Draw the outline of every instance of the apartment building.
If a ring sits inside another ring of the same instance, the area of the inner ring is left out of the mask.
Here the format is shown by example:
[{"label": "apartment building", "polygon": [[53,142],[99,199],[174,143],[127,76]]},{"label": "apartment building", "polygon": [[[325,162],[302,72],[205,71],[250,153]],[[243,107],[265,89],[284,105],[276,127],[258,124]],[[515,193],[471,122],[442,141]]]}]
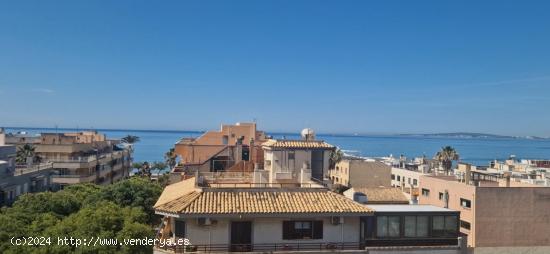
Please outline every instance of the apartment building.
[{"label": "apartment building", "polygon": [[391,167],[381,162],[370,160],[351,158],[346,158],[335,164],[334,169],[329,170],[329,176],[333,184],[339,184],[348,187],[387,187],[391,186]]},{"label": "apartment building", "polygon": [[29,163],[22,165],[16,165],[16,146],[5,144],[5,131],[0,127],[0,207],[6,205],[12,204],[16,199],[19,196],[26,193],[39,192],[48,190],[52,190],[51,181],[52,167],[52,163]]},{"label": "apartment building", "polygon": [[460,211],[460,232],[468,236],[468,244],[479,250],[495,247],[507,248],[501,250],[514,251],[512,250],[539,251],[534,253],[548,253],[550,244],[550,222],[547,218],[550,207],[550,188],[542,187],[535,185],[512,181],[509,176],[503,178],[495,177],[494,175],[471,171],[467,164],[461,164],[459,170],[466,173],[461,176],[444,176],[426,175],[420,177],[420,189],[419,204],[428,204]]},{"label": "apartment building", "polygon": [[118,140],[107,139],[105,135],[94,131],[82,131],[84,132],[66,133],[43,133],[35,136],[11,134],[6,137],[6,142],[21,147],[27,144],[31,144],[34,148],[35,153],[43,163],[51,163],[55,172],[51,177],[52,184],[61,188],[66,185],[81,183],[109,184],[128,177],[132,161],[131,153],[132,149],[120,145]]},{"label": "apartment building", "polygon": [[221,175],[234,172],[218,172],[219,179],[204,180],[201,172],[186,180],[167,186],[154,207],[157,214],[163,216],[163,222],[157,236],[159,240],[175,242],[179,239],[188,239],[188,245],[158,246],[156,248],[178,253],[184,252],[219,252],[238,251],[271,252],[276,251],[303,252],[335,252],[351,250],[373,253],[393,253],[397,250],[408,251],[430,250],[439,253],[464,253],[465,249],[460,244],[458,233],[459,212],[432,206],[381,206],[376,209],[359,203],[321,187],[259,187],[255,183],[234,185],[233,183],[219,184],[226,178]]},{"label": "apartment building", "polygon": [[209,131],[196,138],[183,138],[175,144],[175,153],[181,158],[179,166],[174,169],[175,172],[193,172],[197,171],[204,172],[229,171],[252,171],[254,167],[254,163],[259,163],[263,164],[263,155],[262,144],[266,139],[265,132],[257,130],[256,123],[237,123],[234,125],[222,125],[219,131]]}]

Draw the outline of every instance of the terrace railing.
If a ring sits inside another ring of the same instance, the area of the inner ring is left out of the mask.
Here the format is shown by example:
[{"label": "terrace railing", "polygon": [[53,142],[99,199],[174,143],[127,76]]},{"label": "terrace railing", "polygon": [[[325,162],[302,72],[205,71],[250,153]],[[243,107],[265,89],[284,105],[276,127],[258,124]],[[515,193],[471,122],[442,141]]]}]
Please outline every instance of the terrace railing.
[{"label": "terrace railing", "polygon": [[219,252],[261,252],[286,251],[290,252],[303,251],[324,251],[331,252],[339,250],[359,250],[363,246],[358,242],[337,242],[333,243],[329,242],[325,243],[277,243],[255,244],[222,244],[200,245],[190,245],[166,246],[163,248],[157,246],[157,248],[177,253],[191,253],[196,252],[200,253]]}]

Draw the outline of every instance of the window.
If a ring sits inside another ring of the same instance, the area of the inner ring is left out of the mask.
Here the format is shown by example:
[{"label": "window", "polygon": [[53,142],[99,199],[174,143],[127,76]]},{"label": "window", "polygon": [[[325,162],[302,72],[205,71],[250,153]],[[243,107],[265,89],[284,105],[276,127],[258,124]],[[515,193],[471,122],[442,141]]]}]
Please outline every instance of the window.
[{"label": "window", "polygon": [[400,176],[398,174],[397,179],[397,181],[400,181]]},{"label": "window", "polygon": [[413,179],[413,185],[416,186],[418,185],[417,180],[418,179]]},{"label": "window", "polygon": [[471,208],[471,201],[467,199],[460,198],[460,205],[464,208]]},{"label": "window", "polygon": [[287,240],[298,239],[323,239],[323,221],[283,221],[283,239]]},{"label": "window", "polygon": [[444,196],[445,195],[441,192],[439,192],[439,200],[443,200]]},{"label": "window", "polygon": [[430,192],[430,190],[428,189],[422,188],[422,195],[426,197],[428,197]]},{"label": "window", "polygon": [[461,220],[460,221],[460,227],[466,229],[466,230],[470,230],[471,228],[471,224],[468,222]]},{"label": "window", "polygon": [[378,216],[377,219],[377,237],[383,238],[386,237],[399,237],[400,235],[400,217],[398,216]]},{"label": "window", "polygon": [[181,220],[175,220],[175,236],[177,237],[184,238],[185,236],[185,222]]},{"label": "window", "polygon": [[228,143],[228,139],[230,138],[226,135],[225,134],[222,138],[222,143],[223,145],[227,145]]},{"label": "window", "polygon": [[289,152],[288,155],[288,160],[294,160],[295,158],[295,154],[292,150],[292,152]]},{"label": "window", "polygon": [[391,180],[395,180],[395,175],[393,174],[391,174]]},{"label": "window", "polygon": [[456,236],[457,230],[457,217],[455,216],[433,216],[432,221],[432,236],[441,237],[443,237]]},{"label": "window", "polygon": [[268,169],[271,167],[271,160],[265,160],[265,168]]},{"label": "window", "polygon": [[404,224],[404,233],[405,237],[427,237],[428,235],[428,229],[429,223],[428,216],[405,216],[404,219],[405,219]]}]

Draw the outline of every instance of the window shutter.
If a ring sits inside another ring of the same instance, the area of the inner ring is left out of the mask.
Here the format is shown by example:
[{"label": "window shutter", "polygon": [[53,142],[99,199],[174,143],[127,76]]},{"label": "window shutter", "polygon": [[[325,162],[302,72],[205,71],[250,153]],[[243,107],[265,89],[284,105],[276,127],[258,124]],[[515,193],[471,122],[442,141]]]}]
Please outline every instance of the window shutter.
[{"label": "window shutter", "polygon": [[321,221],[313,221],[313,239],[323,239],[323,221],[319,220]]},{"label": "window shutter", "polygon": [[292,233],[294,229],[294,223],[291,221],[283,221],[283,239],[286,240],[292,239]]}]

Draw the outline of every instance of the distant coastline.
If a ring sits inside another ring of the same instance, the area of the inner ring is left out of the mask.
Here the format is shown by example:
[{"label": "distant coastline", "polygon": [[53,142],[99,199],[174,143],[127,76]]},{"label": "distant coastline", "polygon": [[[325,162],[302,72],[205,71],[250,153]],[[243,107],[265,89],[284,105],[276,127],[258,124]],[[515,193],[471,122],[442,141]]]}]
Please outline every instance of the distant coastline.
[{"label": "distant coastline", "polygon": [[[342,133],[319,133],[318,136],[349,137],[389,137],[393,136],[408,137],[437,138],[475,139],[518,139],[541,140],[549,140],[550,137],[528,136],[510,136],[484,133],[462,132],[451,132],[449,133],[418,133],[396,134],[362,134],[354,133],[356,134]],[[124,129],[102,128],[71,128],[63,127],[64,128],[41,127],[7,126],[3,128],[10,129],[37,130],[44,131],[42,130],[55,131],[75,131],[96,130],[102,132],[108,131],[113,132],[139,132],[162,133],[168,133],[201,134],[206,131],[194,130],[164,130],[142,129]],[[286,132],[266,132],[270,135],[277,136],[289,136],[291,137],[296,135],[296,133]]]}]

